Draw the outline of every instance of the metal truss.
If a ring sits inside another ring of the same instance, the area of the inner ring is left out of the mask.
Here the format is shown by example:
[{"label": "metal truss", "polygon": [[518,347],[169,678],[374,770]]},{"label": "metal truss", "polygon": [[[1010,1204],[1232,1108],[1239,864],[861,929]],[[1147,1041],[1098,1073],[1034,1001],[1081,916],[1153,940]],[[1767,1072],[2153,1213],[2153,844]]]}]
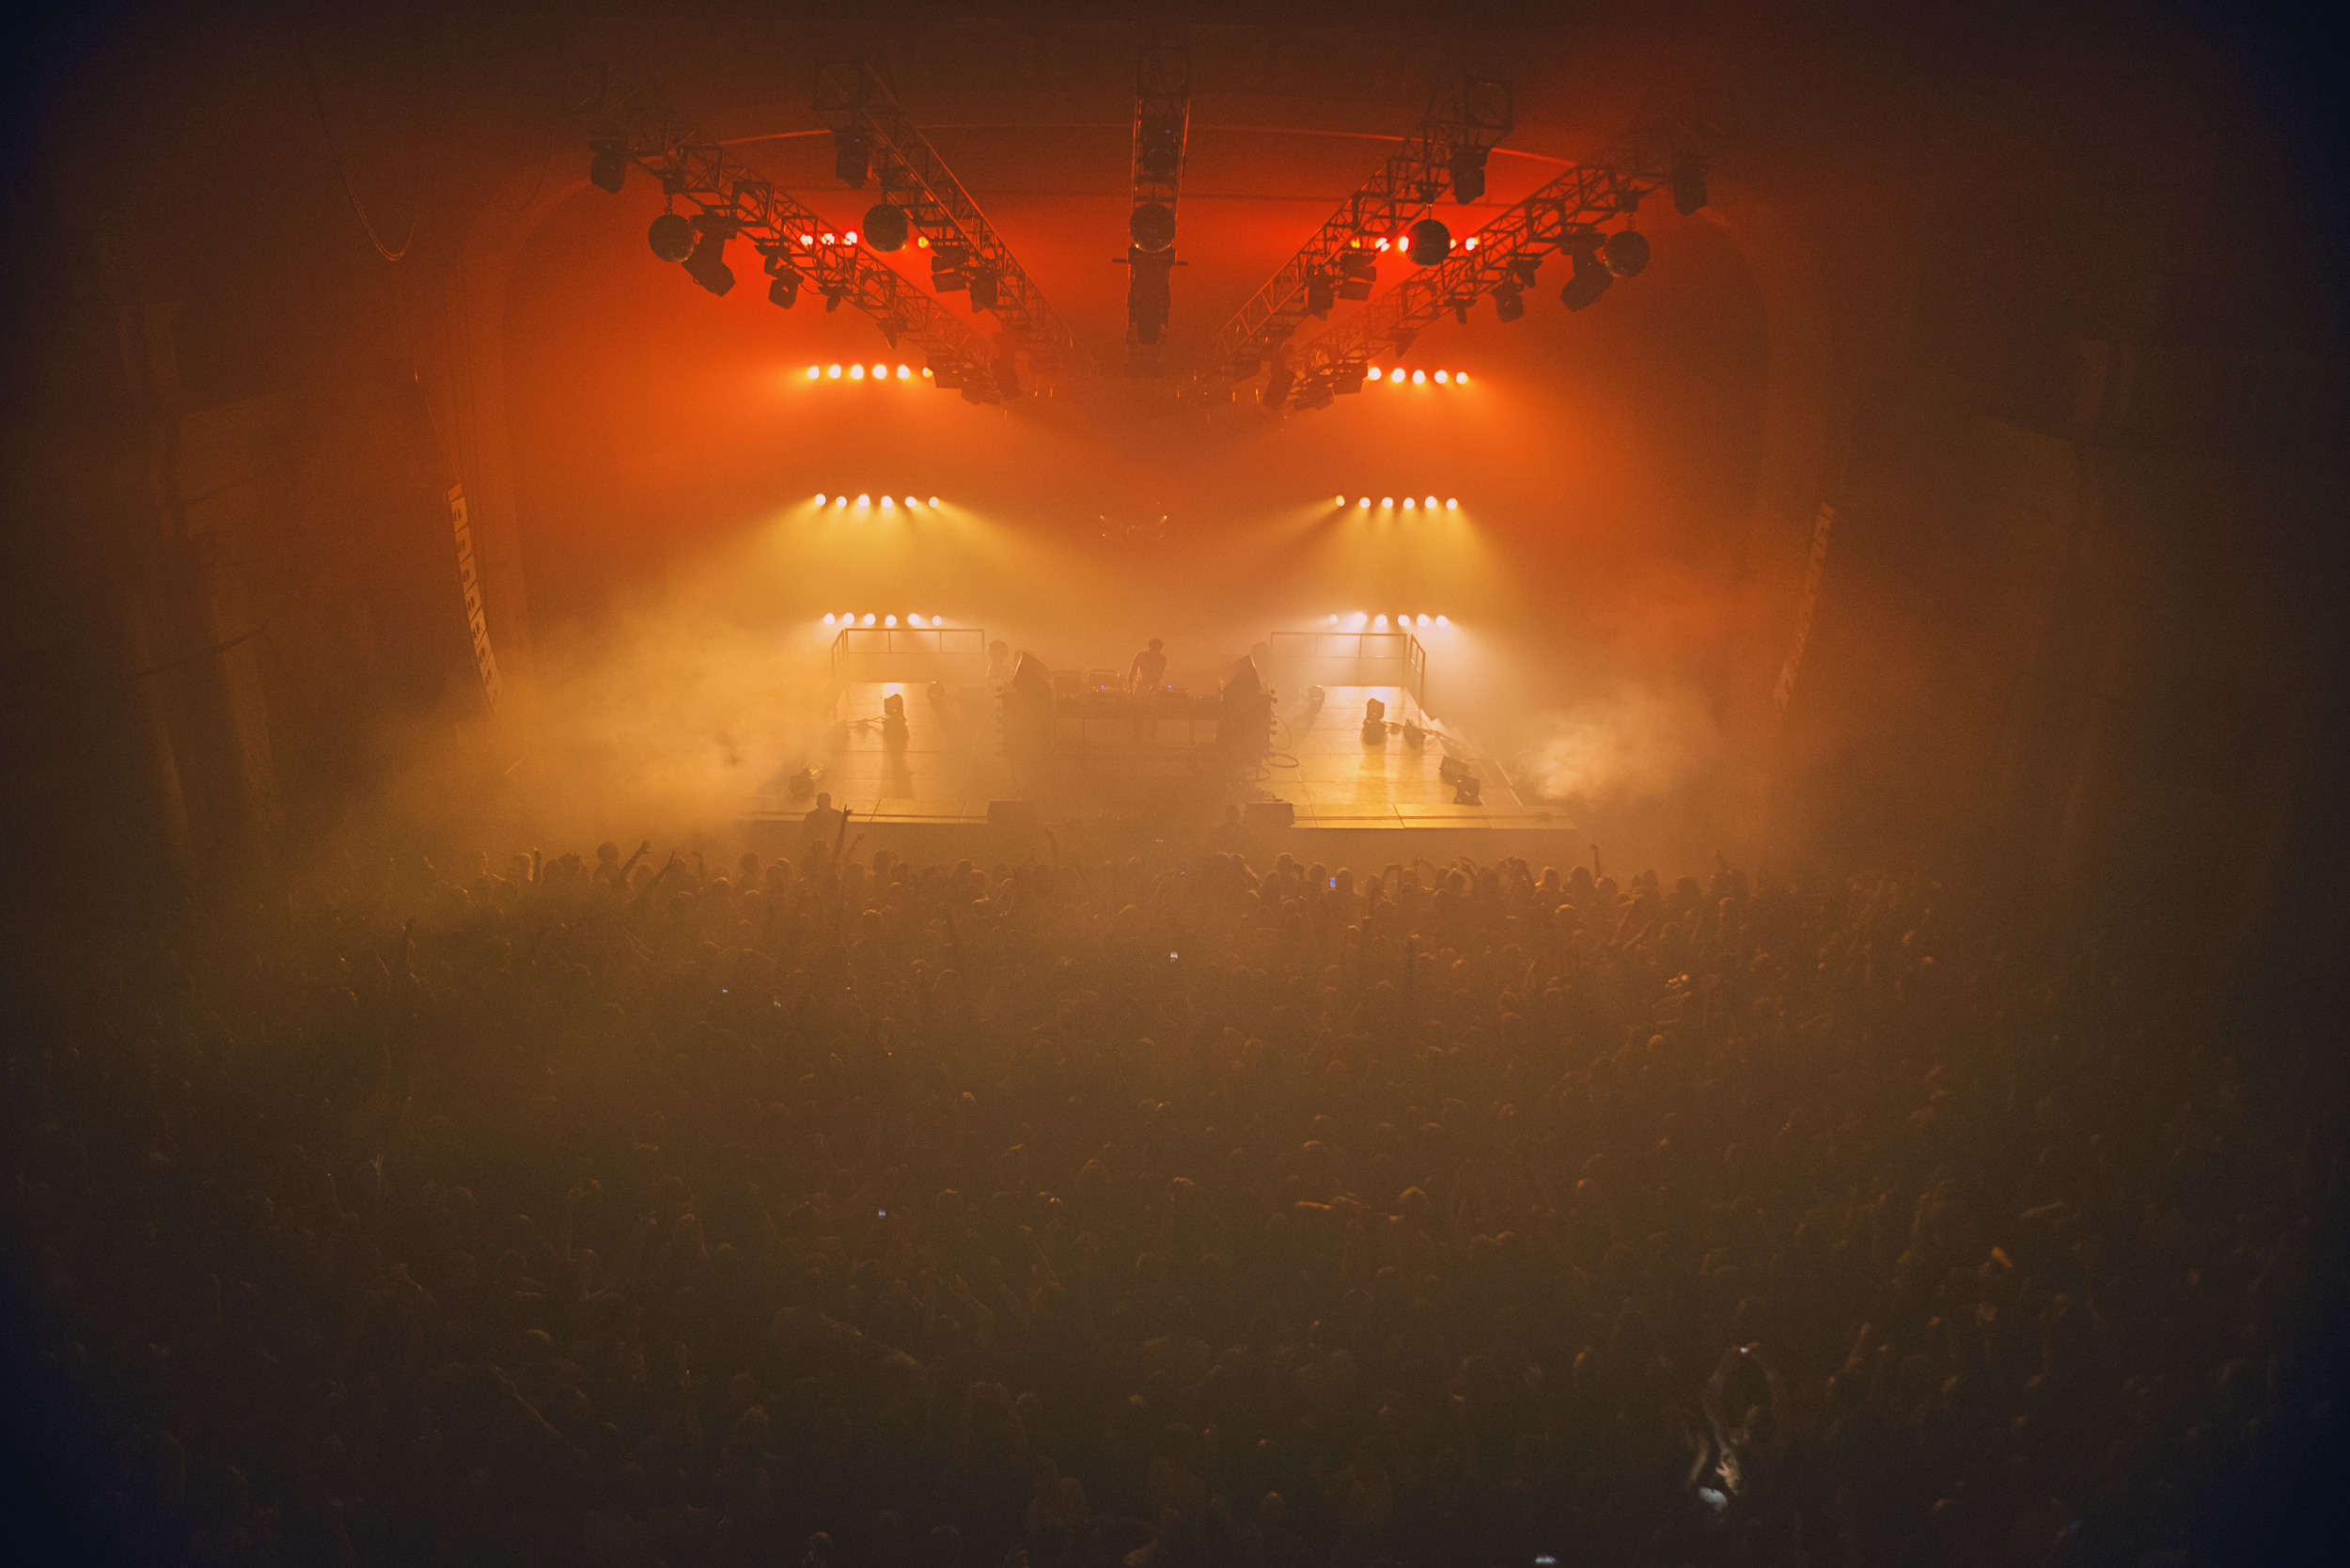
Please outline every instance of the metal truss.
[{"label": "metal truss", "polygon": [[[1418,126],[1404,143],[1230,321],[1208,348],[1195,375],[1196,385],[1219,391],[1258,373],[1309,314],[1327,315],[1331,300],[1319,297],[1325,287],[1335,299],[1350,281],[1367,293],[1372,240],[1397,234],[1420,216],[1452,182],[1455,157],[1464,154],[1481,174],[1483,155],[1507,136],[1514,124],[1511,84],[1472,77],[1440,92]],[[1341,263],[1350,251],[1363,258],[1354,265],[1364,276],[1342,277]]]},{"label": "metal truss", "polygon": [[987,307],[1027,351],[1032,368],[1047,374],[1091,369],[1089,358],[941,157],[912,122],[886,84],[868,62],[843,61],[821,66],[816,80],[814,109],[837,135],[862,135],[885,198],[904,210],[912,230],[930,242],[935,275],[955,277],[959,285],[983,274],[994,285],[995,304]]},{"label": "metal truss", "polygon": [[998,384],[989,370],[999,355],[965,324],[859,245],[838,242],[834,227],[734,159],[650,91],[606,66],[572,66],[567,68],[560,104],[565,115],[590,122],[590,145],[616,149],[660,180],[667,196],[689,203],[697,212],[697,227],[751,241],[774,277],[788,273],[823,296],[827,310],[846,302],[873,319],[894,349],[903,338],[919,346],[939,384],[978,390],[978,400],[995,400]]},{"label": "metal truss", "polygon": [[1189,50],[1170,45],[1145,42],[1138,51],[1131,182],[1128,374],[1150,376],[1160,373],[1161,341],[1171,308],[1170,274],[1177,262],[1174,246],[1182,172],[1186,158],[1191,84]]},{"label": "metal truss", "polygon": [[1524,287],[1542,258],[1555,252],[1588,252],[1598,247],[1601,224],[1632,215],[1643,197],[1669,184],[1675,158],[1701,154],[1716,134],[1696,100],[1644,118],[1610,146],[1577,165],[1516,205],[1434,267],[1418,270],[1352,320],[1325,330],[1304,346],[1289,366],[1288,400],[1299,407],[1327,407],[1334,395],[1359,392],[1369,364],[1404,352],[1422,328],[1450,310],[1461,317],[1481,295]]}]

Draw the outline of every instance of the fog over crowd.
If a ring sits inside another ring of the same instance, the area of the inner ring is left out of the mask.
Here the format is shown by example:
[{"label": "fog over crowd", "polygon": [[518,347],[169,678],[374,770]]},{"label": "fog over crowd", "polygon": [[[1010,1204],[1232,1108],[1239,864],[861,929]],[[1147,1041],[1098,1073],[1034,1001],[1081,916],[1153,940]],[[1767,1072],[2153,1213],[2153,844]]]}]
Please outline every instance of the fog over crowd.
[{"label": "fog over crowd", "polygon": [[1034,855],[996,866],[838,855],[837,836],[724,863],[653,848],[361,863],[165,934],[84,941],[17,932],[6,1138],[10,1359],[40,1443],[18,1457],[86,1560],[139,1562],[977,1565],[1726,1563],[2042,1565],[2291,1560],[2315,1538],[2341,1435],[2342,1208],[2350,1192],[2335,1070],[2216,962],[2034,904],[1907,876],[1793,879],[1720,865],[1704,880],[1504,863],[1325,869],[1230,836],[1148,860]]}]

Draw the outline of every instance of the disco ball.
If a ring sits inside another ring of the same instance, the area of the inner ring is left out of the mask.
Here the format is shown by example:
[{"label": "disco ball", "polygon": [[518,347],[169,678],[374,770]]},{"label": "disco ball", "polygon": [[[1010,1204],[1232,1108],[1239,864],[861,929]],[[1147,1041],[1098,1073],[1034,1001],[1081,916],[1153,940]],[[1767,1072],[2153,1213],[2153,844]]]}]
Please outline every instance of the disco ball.
[{"label": "disco ball", "polygon": [[660,259],[668,262],[682,262],[694,250],[697,237],[693,225],[685,216],[673,212],[665,212],[652,221],[648,236],[651,249]]},{"label": "disco ball", "polygon": [[1609,237],[1603,248],[1603,258],[1609,271],[1617,276],[1629,276],[1639,273],[1649,261],[1651,247],[1645,237],[1635,231],[1625,230]]}]

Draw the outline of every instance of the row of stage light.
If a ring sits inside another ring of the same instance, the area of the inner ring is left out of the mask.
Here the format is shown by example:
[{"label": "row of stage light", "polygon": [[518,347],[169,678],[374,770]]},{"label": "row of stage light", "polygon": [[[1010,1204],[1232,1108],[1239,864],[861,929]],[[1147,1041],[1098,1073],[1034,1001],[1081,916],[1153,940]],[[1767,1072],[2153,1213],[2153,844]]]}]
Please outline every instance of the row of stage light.
[{"label": "row of stage light", "polygon": [[[932,377],[931,368],[900,364],[893,368],[885,363],[843,365],[837,362],[828,366],[807,365],[804,377],[812,382],[821,380],[885,383],[894,380],[902,384]],[[1366,372],[1367,383],[1399,385],[1411,384],[1465,387],[1471,379],[1466,371],[1416,369],[1408,371],[1399,366],[1386,370],[1373,366]]]},{"label": "row of stage light", "polygon": [[1386,614],[1373,616],[1367,612],[1358,611],[1345,617],[1334,613],[1327,618],[1331,626],[1387,631],[1391,624],[1395,630],[1435,627],[1448,627],[1451,624],[1447,615],[1411,614],[1397,614],[1391,618]]},{"label": "row of stage light", "polygon": [[[813,382],[821,379],[840,380],[860,381],[870,379],[877,383],[888,382],[892,377],[892,368],[885,364],[877,363],[869,368],[860,364],[845,366],[836,363],[826,367],[808,365],[805,377]],[[916,379],[931,379],[933,373],[927,365],[917,371],[907,364],[895,366],[894,374],[896,381],[909,383]]]},{"label": "row of stage light", "polygon": [[[861,494],[853,498],[845,494],[834,495],[819,493],[813,498],[815,507],[854,508],[857,510],[878,509],[884,510],[897,510],[901,504],[897,497],[884,494],[876,502],[870,494]],[[933,494],[926,501],[910,494],[902,499],[903,508],[911,510],[941,509],[941,499]]]},{"label": "row of stage light", "polygon": [[[1439,510],[1457,510],[1460,504],[1457,498],[1448,497],[1440,503],[1437,497],[1432,495],[1422,498],[1404,496],[1400,502],[1400,509],[1405,510],[1424,510],[1432,511]],[[1398,510],[1399,504],[1394,496],[1380,497],[1376,504],[1379,510]],[[1355,503],[1355,510],[1372,510],[1373,502],[1370,496],[1361,496]],[[1343,494],[1334,497],[1334,505],[1342,509],[1348,506],[1347,498]]]},{"label": "row of stage light", "polygon": [[[853,612],[838,615],[828,613],[822,617],[822,622],[826,627],[838,626],[847,628],[882,626],[893,628],[901,625],[901,617],[895,614],[878,616],[870,611],[860,616]],[[948,624],[944,617],[934,616],[926,618],[918,614],[908,614],[901,619],[908,627],[935,629],[942,628]]]}]

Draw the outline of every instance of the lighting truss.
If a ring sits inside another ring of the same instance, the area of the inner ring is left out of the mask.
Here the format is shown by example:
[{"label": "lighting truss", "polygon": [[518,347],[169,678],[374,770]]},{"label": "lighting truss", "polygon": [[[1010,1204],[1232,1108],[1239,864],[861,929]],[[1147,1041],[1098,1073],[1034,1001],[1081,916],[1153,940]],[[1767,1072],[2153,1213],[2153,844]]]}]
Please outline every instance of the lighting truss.
[{"label": "lighting truss", "polygon": [[1451,182],[1455,153],[1480,155],[1499,144],[1514,125],[1511,84],[1472,76],[1441,92],[1407,140],[1224,327],[1203,355],[1194,382],[1203,388],[1220,390],[1256,375],[1309,314],[1311,284],[1336,285],[1344,253],[1368,250],[1372,237],[1395,235],[1424,212]]},{"label": "lighting truss", "polygon": [[868,62],[841,60],[819,67],[815,90],[815,111],[836,133],[864,135],[884,197],[903,209],[913,231],[927,240],[933,253],[967,258],[967,269],[993,276],[997,295],[992,313],[1028,352],[1031,368],[1046,375],[1090,368],[1089,357],[938,153],[914,125],[886,84]]},{"label": "lighting truss", "polygon": [[719,226],[756,245],[772,274],[790,270],[822,294],[828,308],[845,302],[874,320],[893,348],[905,338],[921,347],[930,365],[971,376],[995,357],[987,345],[963,322],[858,245],[815,243],[834,227],[734,159],[652,92],[606,66],[570,66],[565,72],[561,108],[568,117],[589,121],[596,147],[621,149],[628,161],[654,174],[670,198],[688,202],[702,215],[698,227]]},{"label": "lighting truss", "polygon": [[1522,286],[1520,264],[1553,253],[1594,249],[1601,224],[1632,214],[1644,196],[1669,185],[1675,159],[1698,151],[1716,134],[1696,99],[1644,118],[1606,149],[1578,164],[1511,209],[1439,266],[1415,272],[1351,321],[1322,332],[1292,357],[1292,400],[1301,406],[1326,406],[1331,393],[1358,392],[1370,363],[1403,352],[1422,327],[1501,287]]},{"label": "lighting truss", "polygon": [[1132,162],[1129,266],[1129,375],[1159,374],[1161,340],[1171,307],[1169,279],[1176,259],[1173,243],[1183,166],[1186,156],[1190,93],[1190,54],[1186,48],[1146,42],[1138,51]]}]

